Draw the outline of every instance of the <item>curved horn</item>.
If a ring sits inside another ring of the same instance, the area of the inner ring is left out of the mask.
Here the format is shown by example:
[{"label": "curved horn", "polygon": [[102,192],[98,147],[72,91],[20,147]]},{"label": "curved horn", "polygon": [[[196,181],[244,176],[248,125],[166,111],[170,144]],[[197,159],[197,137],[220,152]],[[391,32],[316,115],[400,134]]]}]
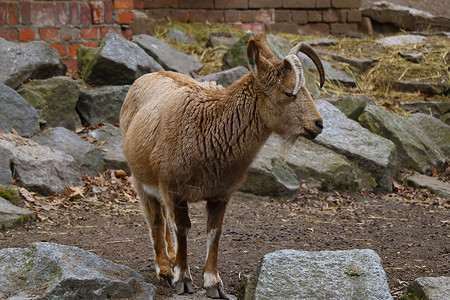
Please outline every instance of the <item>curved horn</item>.
[{"label": "curved horn", "polygon": [[301,42],[297,44],[290,50],[288,56],[292,54],[296,56],[297,56],[298,52],[302,52],[308,56],[313,62],[317,68],[319,72],[320,78],[320,86],[322,89],[325,79],[325,74],[323,66],[321,61],[319,57],[312,47],[305,43]]},{"label": "curved horn", "polygon": [[296,95],[304,83],[305,79],[303,73],[303,68],[300,60],[297,55],[289,54],[284,58],[283,63],[288,63],[291,65],[291,69],[293,70],[295,75],[296,81],[293,92],[294,95]]}]

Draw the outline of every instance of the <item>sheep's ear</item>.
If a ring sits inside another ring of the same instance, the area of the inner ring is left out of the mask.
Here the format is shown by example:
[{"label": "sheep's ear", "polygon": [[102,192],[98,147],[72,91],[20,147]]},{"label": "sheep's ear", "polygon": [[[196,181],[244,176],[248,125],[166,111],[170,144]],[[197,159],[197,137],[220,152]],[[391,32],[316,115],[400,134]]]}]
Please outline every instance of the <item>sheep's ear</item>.
[{"label": "sheep's ear", "polygon": [[247,47],[247,58],[249,67],[256,78],[257,76],[257,65],[259,64],[260,58],[259,50],[257,45],[254,39],[250,39],[248,44]]}]

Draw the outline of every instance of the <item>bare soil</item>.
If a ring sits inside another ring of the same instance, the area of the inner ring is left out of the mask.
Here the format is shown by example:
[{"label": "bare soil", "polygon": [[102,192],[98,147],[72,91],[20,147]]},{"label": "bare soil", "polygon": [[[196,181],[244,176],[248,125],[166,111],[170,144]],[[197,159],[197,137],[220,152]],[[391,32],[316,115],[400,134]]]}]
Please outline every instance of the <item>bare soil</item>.
[{"label": "bare soil", "polygon": [[[441,199],[426,191],[404,186],[395,182],[396,192],[389,194],[360,193],[356,194],[340,194],[336,192],[322,192],[303,186],[302,193],[287,199],[277,199],[238,193],[233,197],[226,214],[221,241],[219,266],[226,293],[238,296],[242,276],[253,274],[264,254],[281,249],[292,249],[314,251],[324,250],[373,249],[380,255],[394,299],[401,295],[408,283],[420,276],[450,276],[450,199]],[[96,177],[84,177],[84,186],[68,188],[64,195],[45,197],[22,190],[25,206],[37,212],[38,220],[15,229],[0,233],[0,248],[29,246],[32,242],[51,242],[79,247],[115,262],[129,266],[142,274],[146,280],[157,287],[157,299],[166,299],[174,292],[158,281],[153,268],[154,259],[146,225],[139,211],[139,205],[128,178],[123,172],[110,171]],[[195,288],[200,291],[202,287],[202,271],[206,245],[204,219],[204,202],[190,204],[190,213],[192,224],[189,241],[189,255]],[[450,171],[445,173],[435,174],[448,182]]]}]

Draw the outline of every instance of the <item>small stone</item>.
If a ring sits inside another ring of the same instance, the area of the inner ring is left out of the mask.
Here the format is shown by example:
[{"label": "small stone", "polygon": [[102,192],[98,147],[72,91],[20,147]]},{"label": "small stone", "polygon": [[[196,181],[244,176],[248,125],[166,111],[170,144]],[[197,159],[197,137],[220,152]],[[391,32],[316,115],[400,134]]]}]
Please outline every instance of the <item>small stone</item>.
[{"label": "small stone", "polygon": [[186,43],[195,42],[195,39],[184,32],[178,29],[171,29],[166,32],[166,37],[170,39],[172,42],[181,43]]}]

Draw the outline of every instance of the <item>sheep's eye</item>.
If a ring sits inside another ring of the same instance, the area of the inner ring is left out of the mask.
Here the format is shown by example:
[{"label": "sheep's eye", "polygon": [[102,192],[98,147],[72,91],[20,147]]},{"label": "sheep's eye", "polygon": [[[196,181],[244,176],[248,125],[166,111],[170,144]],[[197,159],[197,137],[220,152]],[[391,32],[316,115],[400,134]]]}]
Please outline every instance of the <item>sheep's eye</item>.
[{"label": "sheep's eye", "polygon": [[291,93],[285,92],[285,95],[290,98],[294,98],[295,96],[295,95]]}]

